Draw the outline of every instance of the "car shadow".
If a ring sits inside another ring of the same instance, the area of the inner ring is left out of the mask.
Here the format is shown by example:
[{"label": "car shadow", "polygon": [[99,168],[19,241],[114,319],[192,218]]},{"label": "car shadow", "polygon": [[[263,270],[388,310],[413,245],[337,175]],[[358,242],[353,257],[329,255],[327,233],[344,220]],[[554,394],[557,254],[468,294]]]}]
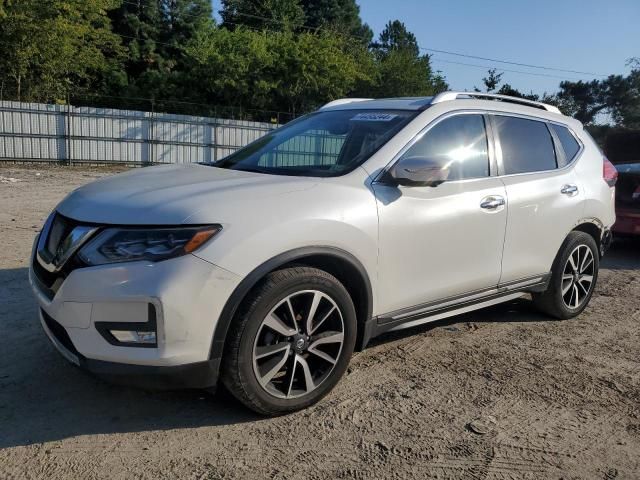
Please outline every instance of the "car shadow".
[{"label": "car shadow", "polygon": [[31,294],[26,268],[0,270],[0,353],[0,448],[35,444],[84,435],[203,427],[256,421],[262,418],[246,409],[222,388],[213,396],[201,391],[169,391],[151,392],[109,384],[71,365],[54,348],[40,328],[36,303]]}]

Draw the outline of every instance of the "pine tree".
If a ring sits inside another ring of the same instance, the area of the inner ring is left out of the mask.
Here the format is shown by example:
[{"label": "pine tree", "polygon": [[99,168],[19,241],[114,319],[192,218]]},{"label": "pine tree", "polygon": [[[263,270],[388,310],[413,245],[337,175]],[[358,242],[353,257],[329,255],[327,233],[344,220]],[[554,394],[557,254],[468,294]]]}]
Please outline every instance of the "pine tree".
[{"label": "pine tree", "polygon": [[221,16],[223,20],[223,27],[232,30],[241,25],[256,29],[280,31],[296,29],[305,24],[305,17],[304,12],[298,0],[222,0]]},{"label": "pine tree", "polygon": [[373,37],[373,32],[367,24],[363,23],[360,17],[360,9],[354,0],[302,0],[301,4],[306,17],[306,24],[311,27],[330,28],[348,35],[359,38],[363,44],[368,45]]}]

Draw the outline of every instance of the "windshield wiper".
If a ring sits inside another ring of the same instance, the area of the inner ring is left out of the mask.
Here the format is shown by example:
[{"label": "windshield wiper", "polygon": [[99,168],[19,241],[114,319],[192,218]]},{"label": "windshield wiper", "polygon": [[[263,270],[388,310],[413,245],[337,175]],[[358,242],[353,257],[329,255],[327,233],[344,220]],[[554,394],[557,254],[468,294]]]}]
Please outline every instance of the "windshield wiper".
[{"label": "windshield wiper", "polygon": [[239,171],[254,173],[258,173],[267,174],[270,172],[261,169],[249,167],[238,167],[234,168],[222,167],[220,168],[226,168]]}]

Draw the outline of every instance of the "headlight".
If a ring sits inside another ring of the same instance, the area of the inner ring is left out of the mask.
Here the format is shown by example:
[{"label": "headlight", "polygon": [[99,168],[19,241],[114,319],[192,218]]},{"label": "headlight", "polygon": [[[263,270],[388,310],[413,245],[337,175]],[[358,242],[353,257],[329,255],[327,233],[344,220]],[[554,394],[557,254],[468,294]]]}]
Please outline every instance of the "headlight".
[{"label": "headlight", "polygon": [[102,231],[82,248],[78,254],[81,260],[89,265],[96,265],[143,260],[152,261],[159,261],[193,252],[221,230],[220,225],[209,225],[209,226],[150,228],[108,228]]}]

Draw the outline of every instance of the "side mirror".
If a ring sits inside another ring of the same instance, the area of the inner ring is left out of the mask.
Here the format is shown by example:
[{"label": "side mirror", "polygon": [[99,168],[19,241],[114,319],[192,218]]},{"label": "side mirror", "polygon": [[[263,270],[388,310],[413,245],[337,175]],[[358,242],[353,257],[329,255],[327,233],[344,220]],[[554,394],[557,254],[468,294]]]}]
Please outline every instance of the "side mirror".
[{"label": "side mirror", "polygon": [[415,156],[401,158],[389,171],[390,176],[397,185],[412,186],[427,186],[436,187],[448,179],[450,173],[449,168],[431,158]]}]

